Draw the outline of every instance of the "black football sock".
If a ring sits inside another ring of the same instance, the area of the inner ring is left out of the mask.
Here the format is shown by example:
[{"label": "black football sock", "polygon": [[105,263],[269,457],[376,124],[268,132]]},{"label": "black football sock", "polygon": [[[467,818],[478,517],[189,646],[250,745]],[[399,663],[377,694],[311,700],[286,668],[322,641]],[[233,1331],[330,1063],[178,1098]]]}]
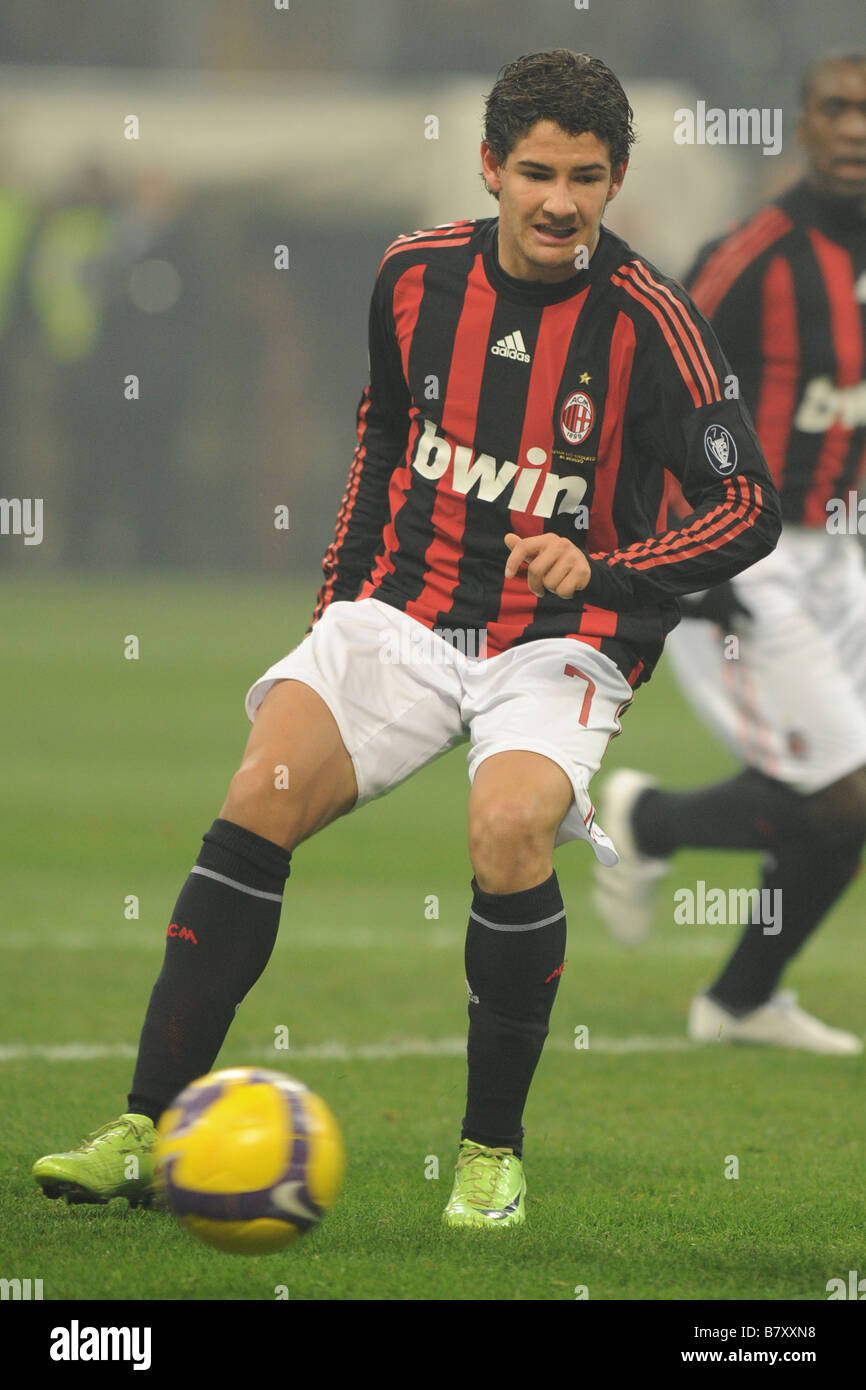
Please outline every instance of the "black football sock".
[{"label": "black football sock", "polygon": [[806,838],[812,832],[813,816],[806,797],[753,769],[748,769],[729,780],[699,789],[672,792],[648,788],[635,803],[632,821],[637,847],[641,853],[653,857],[667,857],[682,846],[725,849],[759,849],[778,845],[796,838]]},{"label": "black football sock", "polygon": [[763,889],[780,892],[781,928],[776,934],[765,933],[766,917],[747,926],[732,956],[708,992],[711,998],[735,1015],[742,1016],[768,1001],[775,990],[785,968],[841,895],[859,868],[863,845],[835,845],[820,841],[791,844],[765,858]]},{"label": "black football sock", "polygon": [[473,878],[474,895],[466,939],[465,964],[469,995],[468,1090],[462,1137],[490,1147],[509,1147],[522,1154],[522,1116],[530,1085],[547,1036],[550,1014],[563,966],[566,937],[565,911],[555,872],[548,880],[531,889],[503,895],[484,893]]},{"label": "black football sock", "polygon": [[149,1115],[154,1121],[181,1090],[193,1080],[210,1071],[238,1006],[267,965],[277,936],[284,883],[289,874],[291,854],[274,843],[229,821],[217,819],[203,838],[203,847],[178,899],[168,930],[163,968],[153,988],[140,1039],[137,1063],[128,1102],[128,1112]]}]

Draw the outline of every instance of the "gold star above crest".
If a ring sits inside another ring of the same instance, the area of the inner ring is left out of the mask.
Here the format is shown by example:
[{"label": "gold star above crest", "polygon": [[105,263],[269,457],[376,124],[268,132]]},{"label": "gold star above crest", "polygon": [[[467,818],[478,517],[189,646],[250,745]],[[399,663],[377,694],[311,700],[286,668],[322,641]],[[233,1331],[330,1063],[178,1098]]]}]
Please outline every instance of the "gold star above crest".
[{"label": "gold star above crest", "polygon": [[584,371],[580,376],[580,380],[581,384],[588,384],[591,379],[590,374]]}]

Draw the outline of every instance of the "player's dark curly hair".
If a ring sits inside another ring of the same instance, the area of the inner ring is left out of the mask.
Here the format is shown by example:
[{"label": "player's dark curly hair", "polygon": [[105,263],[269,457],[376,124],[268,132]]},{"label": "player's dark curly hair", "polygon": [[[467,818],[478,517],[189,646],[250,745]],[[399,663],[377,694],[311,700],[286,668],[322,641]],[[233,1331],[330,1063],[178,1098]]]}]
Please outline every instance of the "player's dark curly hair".
[{"label": "player's dark curly hair", "polygon": [[484,137],[499,165],[504,164],[515,145],[539,120],[553,121],[570,136],[588,132],[607,143],[612,167],[616,168],[626,160],[635,138],[632,109],[618,79],[602,60],[566,49],[557,49],[523,56],[503,68],[494,87],[486,99]]}]

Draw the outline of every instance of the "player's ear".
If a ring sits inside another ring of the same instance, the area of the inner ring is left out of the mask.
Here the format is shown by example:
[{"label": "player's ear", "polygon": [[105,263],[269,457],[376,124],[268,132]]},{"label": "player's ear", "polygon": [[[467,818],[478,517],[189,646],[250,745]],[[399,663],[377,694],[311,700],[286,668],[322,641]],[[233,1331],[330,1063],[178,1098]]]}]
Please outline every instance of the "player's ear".
[{"label": "player's ear", "polygon": [[486,184],[491,192],[500,192],[502,188],[502,183],[499,172],[500,167],[496,158],[487,142],[483,141],[481,145],[481,160],[483,173]]},{"label": "player's ear", "polygon": [[627,157],[621,164],[613,168],[611,174],[611,182],[606,197],[606,202],[610,202],[618,193],[623,183],[629,162]]}]

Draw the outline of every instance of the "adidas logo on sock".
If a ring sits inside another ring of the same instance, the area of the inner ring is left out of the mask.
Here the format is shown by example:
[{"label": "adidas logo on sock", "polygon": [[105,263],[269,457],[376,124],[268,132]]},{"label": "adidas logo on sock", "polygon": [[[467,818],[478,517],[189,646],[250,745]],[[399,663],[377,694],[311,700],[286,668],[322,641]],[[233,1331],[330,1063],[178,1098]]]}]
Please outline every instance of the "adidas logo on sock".
[{"label": "adidas logo on sock", "polygon": [[491,348],[491,353],[514,360],[529,363],[531,359],[527,351],[520,331],[519,330],[497,341]]}]

